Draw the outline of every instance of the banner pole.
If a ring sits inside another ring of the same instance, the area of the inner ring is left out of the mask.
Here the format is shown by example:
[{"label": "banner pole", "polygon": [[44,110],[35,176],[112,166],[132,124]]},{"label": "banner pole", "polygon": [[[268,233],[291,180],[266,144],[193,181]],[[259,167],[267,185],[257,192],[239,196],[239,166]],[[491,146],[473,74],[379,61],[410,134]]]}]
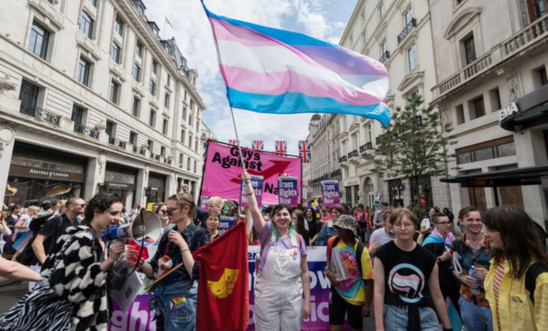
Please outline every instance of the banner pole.
[{"label": "banner pole", "polygon": [[245,165],[241,149],[240,142],[237,130],[234,114],[233,109],[234,108],[230,107],[231,111],[231,114],[233,122],[236,138],[238,143],[238,147],[240,159],[242,163],[242,168],[245,173],[246,171]]}]

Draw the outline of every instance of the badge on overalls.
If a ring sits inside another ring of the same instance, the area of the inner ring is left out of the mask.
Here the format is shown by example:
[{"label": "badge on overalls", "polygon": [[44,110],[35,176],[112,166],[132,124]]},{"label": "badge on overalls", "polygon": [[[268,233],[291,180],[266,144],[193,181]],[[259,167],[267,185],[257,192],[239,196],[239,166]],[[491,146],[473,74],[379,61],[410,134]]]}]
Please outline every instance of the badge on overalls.
[{"label": "badge on overalls", "polygon": [[290,254],[293,258],[295,260],[297,259],[298,255],[298,253],[296,249],[293,249]]}]

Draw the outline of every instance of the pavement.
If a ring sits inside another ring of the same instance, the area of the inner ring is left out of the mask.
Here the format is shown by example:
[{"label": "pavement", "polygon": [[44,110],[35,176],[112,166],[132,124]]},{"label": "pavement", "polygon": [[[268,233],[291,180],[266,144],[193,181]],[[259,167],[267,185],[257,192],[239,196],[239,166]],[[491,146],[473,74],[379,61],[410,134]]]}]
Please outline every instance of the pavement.
[{"label": "pavement", "polygon": [[1,296],[0,305],[0,316],[4,314],[8,310],[14,306],[24,295],[28,293],[28,282],[14,281],[7,280],[4,278],[0,278],[0,298]]}]

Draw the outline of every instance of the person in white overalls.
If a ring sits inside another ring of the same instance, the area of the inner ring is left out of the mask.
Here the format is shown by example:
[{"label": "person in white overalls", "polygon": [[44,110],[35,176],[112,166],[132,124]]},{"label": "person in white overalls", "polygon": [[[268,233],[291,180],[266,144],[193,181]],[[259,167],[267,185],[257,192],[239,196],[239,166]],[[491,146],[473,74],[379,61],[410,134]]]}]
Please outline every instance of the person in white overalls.
[{"label": "person in white overalls", "polygon": [[[296,233],[295,227],[292,221],[291,210],[287,205],[279,204],[273,210],[271,224],[265,222],[257,203],[248,173],[244,172],[242,177],[246,185],[249,209],[261,243],[261,254],[255,286],[254,309],[253,319],[256,331],[301,331],[302,320],[308,318],[311,312],[310,303],[310,278],[306,255],[306,246],[302,237]],[[305,298],[304,307],[302,301],[303,293]]]}]

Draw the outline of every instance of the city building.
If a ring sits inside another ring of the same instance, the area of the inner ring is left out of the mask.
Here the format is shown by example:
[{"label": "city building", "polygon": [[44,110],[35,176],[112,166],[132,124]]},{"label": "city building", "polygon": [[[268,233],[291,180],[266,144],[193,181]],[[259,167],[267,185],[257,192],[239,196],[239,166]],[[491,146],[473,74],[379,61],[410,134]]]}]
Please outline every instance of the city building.
[{"label": "city building", "polygon": [[174,39],[161,41],[157,25],[145,16],[146,7],[141,1],[115,0],[30,0],[4,2],[0,17],[0,184],[6,184],[6,191],[0,191],[0,198],[5,203],[35,204],[44,199],[53,200],[79,196],[87,200],[99,192],[114,192],[122,195],[126,206],[164,201],[184,183],[189,184],[191,193],[197,198],[201,174],[203,147],[200,143],[202,110],[206,109],[196,88],[197,72],[189,68]]},{"label": "city building", "polygon": [[548,119],[548,78],[546,74],[548,63],[548,19],[545,9],[548,4],[546,0],[505,0],[501,1],[459,0],[444,1],[430,0],[430,8],[434,41],[436,72],[439,83],[433,89],[433,103],[437,105],[445,122],[452,122],[458,143],[450,148],[450,152],[457,154],[456,161],[449,165],[460,169],[451,171],[451,176],[442,180],[450,183],[452,210],[457,211],[463,206],[473,205],[482,210],[503,204],[512,204],[524,208],[533,219],[542,224],[548,217],[547,210],[548,183],[547,179]]},{"label": "city building", "polygon": [[[437,84],[432,40],[431,17],[427,2],[406,0],[387,0],[375,1],[359,0],[340,40],[340,45],[344,47],[378,60],[386,66],[390,75],[390,89],[386,98],[386,103],[393,112],[398,107],[405,107],[408,99],[417,94],[421,94],[426,106],[432,101],[431,88]],[[342,171],[342,180],[343,200],[352,205],[362,203],[373,207],[375,198],[380,194],[381,201],[386,201],[395,206],[407,206],[420,200],[415,195],[416,190],[414,181],[398,178],[381,178],[373,172],[375,151],[378,144],[378,137],[384,132],[378,121],[359,116],[347,115],[338,115],[340,126],[341,155],[338,162]],[[426,202],[426,206],[449,206],[448,184],[440,182],[438,177],[422,176],[419,180],[420,199]]]},{"label": "city building", "polygon": [[337,180],[341,184],[342,175],[339,165],[340,141],[340,123],[339,125],[340,116],[335,114],[314,114],[309,124],[309,140],[311,147],[311,162],[309,166],[310,178],[308,184],[312,191],[309,195],[309,198],[319,198],[322,196],[321,187],[321,181],[328,180]]}]

